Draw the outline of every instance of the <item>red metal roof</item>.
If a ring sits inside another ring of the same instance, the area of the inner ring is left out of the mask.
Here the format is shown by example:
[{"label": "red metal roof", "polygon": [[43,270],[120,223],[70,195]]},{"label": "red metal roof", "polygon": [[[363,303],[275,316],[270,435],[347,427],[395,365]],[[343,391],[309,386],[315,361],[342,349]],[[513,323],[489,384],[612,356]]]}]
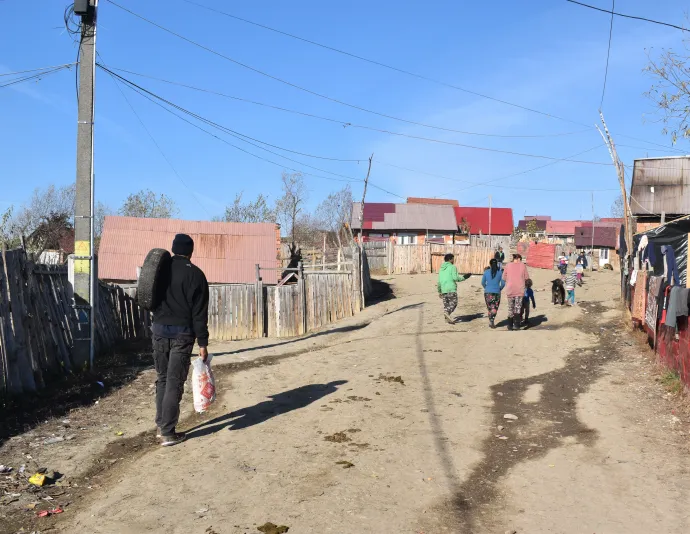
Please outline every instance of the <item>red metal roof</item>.
[{"label": "red metal roof", "polygon": [[489,208],[481,207],[456,207],[454,209],[458,226],[459,228],[464,217],[470,225],[470,234],[477,234],[481,233],[487,235],[490,233],[493,235],[511,235],[514,229],[513,222],[513,214],[511,208],[491,208],[491,228],[489,228]]},{"label": "red metal roof", "polygon": [[450,206],[457,207],[459,206],[458,200],[446,199],[433,198],[411,197],[406,198],[409,205],[413,203],[418,204],[444,205]]},{"label": "red metal roof", "polygon": [[575,235],[575,246],[579,248],[590,248],[592,245],[592,232],[594,229],[594,247],[600,247],[617,248],[618,241],[616,228],[596,226],[593,229],[590,222],[590,226],[586,227],[577,227]]},{"label": "red metal roof", "polygon": [[556,221],[550,220],[546,222],[546,233],[550,235],[559,235],[574,236],[575,232],[575,228],[578,226],[582,226],[582,221]]},{"label": "red metal roof", "polygon": [[[163,248],[169,251],[176,233],[188,233],[196,243],[192,262],[203,270],[209,283],[248,283],[256,281],[255,264],[272,268],[278,267],[277,253],[277,234],[276,225],[272,223],[231,223],[166,219],[154,219],[110,216],[105,218],[104,227],[99,250],[99,278],[107,280],[136,280],[136,269],[142,265],[146,255],[153,248]],[[262,279],[268,283],[277,283],[278,271],[262,271]]]},{"label": "red metal roof", "polygon": [[[397,231],[416,230],[432,230],[447,232],[457,232],[457,226],[453,207],[446,205],[409,204],[365,203],[363,225],[364,229]],[[360,203],[354,202],[351,223],[353,229],[359,229],[361,208]]]}]

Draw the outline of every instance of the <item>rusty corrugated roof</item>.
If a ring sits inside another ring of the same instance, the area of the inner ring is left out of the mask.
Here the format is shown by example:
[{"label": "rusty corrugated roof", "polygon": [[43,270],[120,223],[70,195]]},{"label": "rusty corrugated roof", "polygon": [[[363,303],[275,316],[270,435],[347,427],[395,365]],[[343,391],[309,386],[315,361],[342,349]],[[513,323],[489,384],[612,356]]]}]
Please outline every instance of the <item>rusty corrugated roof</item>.
[{"label": "rusty corrugated roof", "polygon": [[[136,271],[142,264],[148,252],[153,248],[163,248],[169,251],[176,233],[187,233],[194,239],[195,247],[192,262],[203,270],[209,283],[250,283],[256,281],[255,264],[273,268],[278,267],[276,225],[272,223],[232,223],[167,219],[155,219],[109,216],[105,220],[99,251],[99,278],[107,280],[136,280]],[[276,283],[279,273],[275,271],[262,271],[262,279],[268,283]]]},{"label": "rusty corrugated roof", "polygon": [[[387,204],[387,209],[377,209],[375,213],[369,211],[365,202],[364,216],[364,229],[400,231],[409,230],[436,230],[453,232],[457,231],[457,224],[453,207],[448,205],[410,204]],[[359,229],[359,219],[361,211],[360,203],[353,203],[352,224],[353,229]]]},{"label": "rusty corrugated roof", "polygon": [[449,205],[454,207],[458,207],[460,203],[456,200],[448,199],[433,198],[413,197],[407,197],[407,204],[418,204],[441,205]]}]

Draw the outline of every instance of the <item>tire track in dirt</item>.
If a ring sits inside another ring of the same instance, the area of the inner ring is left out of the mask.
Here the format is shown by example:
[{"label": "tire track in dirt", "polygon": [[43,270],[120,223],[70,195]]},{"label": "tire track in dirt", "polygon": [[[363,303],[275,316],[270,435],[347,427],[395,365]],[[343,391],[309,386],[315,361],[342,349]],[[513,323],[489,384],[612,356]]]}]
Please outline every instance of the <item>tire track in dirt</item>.
[{"label": "tire track in dirt", "polygon": [[[616,322],[598,323],[596,319],[608,309],[597,303],[581,301],[580,305],[589,312],[576,320],[574,326],[585,333],[598,335],[598,347],[574,349],[566,358],[564,367],[527,378],[516,379],[493,385],[491,391],[493,402],[491,432],[483,441],[484,459],[474,467],[469,478],[463,482],[458,477],[439,418],[435,413],[433,396],[423,360],[421,342],[418,337],[417,350],[436,451],[448,480],[451,498],[436,507],[437,523],[434,527],[466,534],[494,531],[496,527],[490,523],[490,510],[500,505],[499,482],[510,470],[522,462],[543,458],[549,451],[562,447],[564,438],[571,437],[584,446],[591,446],[597,441],[597,432],[583,424],[577,417],[577,397],[588,390],[590,385],[603,375],[604,366],[620,357],[613,335],[601,335],[601,329],[607,330]],[[525,393],[534,388],[541,388],[537,402],[524,402]],[[505,413],[517,415],[518,419],[512,422],[504,418]],[[500,434],[509,439],[499,439]],[[421,523],[428,524],[427,518]]]}]

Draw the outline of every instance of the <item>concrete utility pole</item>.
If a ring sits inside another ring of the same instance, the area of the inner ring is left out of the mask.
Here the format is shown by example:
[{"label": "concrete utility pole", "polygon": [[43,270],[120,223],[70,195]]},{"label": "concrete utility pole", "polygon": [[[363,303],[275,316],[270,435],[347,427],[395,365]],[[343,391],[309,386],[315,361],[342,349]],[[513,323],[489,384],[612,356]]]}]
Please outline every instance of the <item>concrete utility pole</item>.
[{"label": "concrete utility pole", "polygon": [[81,16],[81,26],[78,109],[77,140],[77,163],[75,213],[75,253],[70,264],[70,279],[73,285],[74,305],[78,320],[78,329],[74,341],[74,350],[73,358],[76,369],[94,368],[95,323],[93,311],[95,304],[95,287],[97,282],[93,239],[94,221],[94,170],[93,157],[96,38],[97,0],[74,0],[74,14]]},{"label": "concrete utility pole", "polygon": [[592,230],[591,249],[591,253],[590,270],[594,271],[593,266],[593,260],[594,256],[593,252],[594,244],[595,222],[594,196],[594,192],[592,190],[591,194],[592,206]]}]

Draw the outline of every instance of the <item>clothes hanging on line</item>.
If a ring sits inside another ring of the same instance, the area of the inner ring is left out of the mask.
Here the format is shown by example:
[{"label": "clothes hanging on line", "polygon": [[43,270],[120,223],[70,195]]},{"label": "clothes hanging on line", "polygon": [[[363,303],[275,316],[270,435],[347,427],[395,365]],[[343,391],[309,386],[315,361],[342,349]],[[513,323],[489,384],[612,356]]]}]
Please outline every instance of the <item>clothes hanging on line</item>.
[{"label": "clothes hanging on line", "polygon": [[680,279],[677,266],[674,249],[669,245],[663,245],[661,248],[661,252],[664,257],[664,279],[671,285],[680,285]]}]

